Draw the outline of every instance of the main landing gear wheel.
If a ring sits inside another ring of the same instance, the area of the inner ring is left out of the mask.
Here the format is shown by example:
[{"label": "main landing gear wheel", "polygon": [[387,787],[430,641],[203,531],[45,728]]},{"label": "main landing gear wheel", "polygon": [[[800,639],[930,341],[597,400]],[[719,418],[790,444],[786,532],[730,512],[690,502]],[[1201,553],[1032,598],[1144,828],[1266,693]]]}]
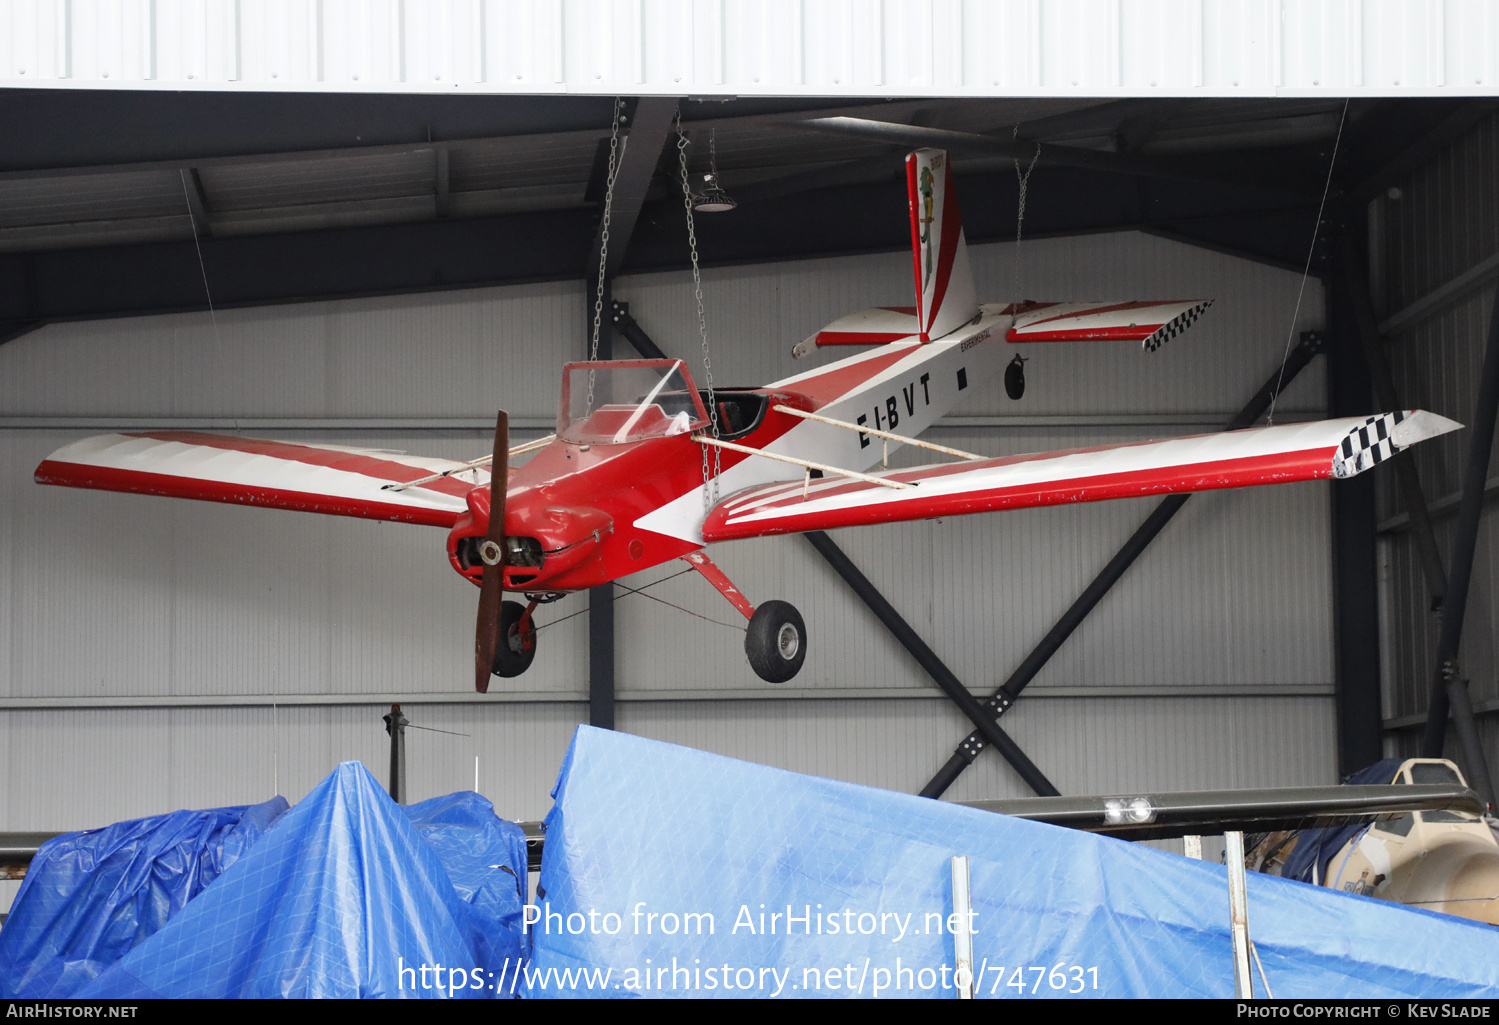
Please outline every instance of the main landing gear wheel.
[{"label": "main landing gear wheel", "polygon": [[536,653],[537,633],[533,622],[523,634],[518,628],[526,607],[514,601],[504,601],[501,606],[500,627],[500,640],[496,648],[493,661],[493,674],[500,677],[509,678],[521,675],[530,667]]},{"label": "main landing gear wheel", "polygon": [[750,620],[745,642],[745,651],[751,666],[759,677],[768,682],[777,683],[789,681],[799,672],[805,658],[806,648],[806,630],[801,616],[794,606],[784,601],[770,600],[758,606]]}]

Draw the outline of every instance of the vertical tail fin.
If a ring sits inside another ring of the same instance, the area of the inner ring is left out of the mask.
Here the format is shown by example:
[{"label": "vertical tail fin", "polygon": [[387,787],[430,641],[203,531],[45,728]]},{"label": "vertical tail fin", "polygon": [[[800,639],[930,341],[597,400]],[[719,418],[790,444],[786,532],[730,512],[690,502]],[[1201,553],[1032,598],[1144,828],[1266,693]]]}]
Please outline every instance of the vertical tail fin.
[{"label": "vertical tail fin", "polygon": [[948,157],[944,150],[922,149],[909,154],[906,159],[918,318],[922,342],[940,338],[975,317],[979,311],[976,294]]}]

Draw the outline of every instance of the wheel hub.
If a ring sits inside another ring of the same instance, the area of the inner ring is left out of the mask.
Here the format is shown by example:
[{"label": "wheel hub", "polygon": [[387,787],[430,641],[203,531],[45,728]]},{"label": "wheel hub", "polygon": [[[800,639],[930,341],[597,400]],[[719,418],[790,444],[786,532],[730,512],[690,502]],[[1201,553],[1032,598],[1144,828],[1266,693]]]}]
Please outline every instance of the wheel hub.
[{"label": "wheel hub", "polygon": [[781,657],[789,661],[794,659],[799,649],[800,640],[798,632],[793,624],[787,623],[781,626],[777,635],[777,649]]}]

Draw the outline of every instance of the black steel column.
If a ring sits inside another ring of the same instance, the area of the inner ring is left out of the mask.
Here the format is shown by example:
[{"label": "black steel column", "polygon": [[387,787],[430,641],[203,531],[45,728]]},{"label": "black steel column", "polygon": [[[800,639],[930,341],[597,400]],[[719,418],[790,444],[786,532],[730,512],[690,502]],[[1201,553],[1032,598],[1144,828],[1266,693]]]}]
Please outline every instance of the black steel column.
[{"label": "black steel column", "polygon": [[[1378,331],[1377,319],[1368,285],[1368,259],[1365,251],[1350,234],[1344,233],[1340,245],[1341,283],[1346,303],[1339,314],[1347,319],[1339,328],[1354,333],[1363,352],[1368,374],[1368,385],[1375,400],[1376,412],[1391,412],[1405,408],[1400,400]],[[1434,610],[1440,607],[1446,592],[1445,572],[1433,532],[1426,502],[1414,462],[1414,452],[1396,454],[1391,461],[1395,467],[1403,501],[1413,532],[1413,538],[1430,593],[1430,606]],[[1370,411],[1361,407],[1360,412]]]},{"label": "black steel column", "polygon": [[[1457,664],[1482,505],[1484,486],[1491,455],[1496,421],[1499,417],[1499,289],[1496,289],[1474,416],[1468,424],[1469,450],[1455,540],[1451,558],[1447,597],[1443,605],[1437,667],[1422,742],[1423,757],[1442,757],[1452,689],[1466,687]],[[1460,725],[1460,736],[1474,747],[1466,752],[1471,783],[1487,787],[1487,770],[1483,753],[1476,743],[1476,728],[1471,721],[1471,707],[1461,694],[1455,708],[1469,720]],[[1482,795],[1492,802],[1492,789]]]},{"label": "black steel column", "polygon": [[[593,587],[589,593],[589,725],[612,730],[615,724],[615,640],[614,583]],[[603,290],[597,358],[601,360],[612,360],[612,337],[611,316],[612,282],[606,279]],[[597,278],[589,281],[587,313],[589,332],[588,343],[591,349],[591,335],[597,292]]]},{"label": "black steel column", "polygon": [[[995,694],[983,705],[995,719],[1004,714],[1036,675],[1191,496],[1182,493],[1164,499]],[[1321,349],[1321,337],[1308,332],[1287,358],[1284,368],[1277,367],[1251,400],[1226,426],[1226,430],[1241,429],[1252,425],[1263,415],[1276,395],[1285,388]],[[986,745],[986,738],[977,731],[965,738],[945,764],[920,792],[921,796],[938,798],[976,758]]]},{"label": "black steel column", "polygon": [[[1331,482],[1333,569],[1334,670],[1338,768],[1342,776],[1378,761],[1383,756],[1378,617],[1375,487],[1373,473]],[[1335,417],[1364,416],[1376,411],[1369,364],[1369,348],[1361,338],[1353,296],[1345,285],[1353,269],[1345,267],[1343,277],[1326,282],[1329,336],[1328,395],[1330,414]]]}]

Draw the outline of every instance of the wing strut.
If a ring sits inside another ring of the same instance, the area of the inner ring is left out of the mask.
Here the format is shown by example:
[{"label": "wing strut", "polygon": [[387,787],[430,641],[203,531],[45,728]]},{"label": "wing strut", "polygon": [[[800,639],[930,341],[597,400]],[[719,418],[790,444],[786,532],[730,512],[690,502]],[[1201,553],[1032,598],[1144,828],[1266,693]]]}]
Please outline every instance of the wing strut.
[{"label": "wing strut", "polygon": [[856,432],[862,435],[872,435],[888,441],[892,440],[964,459],[980,460],[986,457],[972,453],[901,435],[840,420],[779,404],[773,407],[775,411],[827,424]]},{"label": "wing strut", "polygon": [[767,458],[800,466],[810,470],[816,470],[879,485],[898,490],[906,489],[916,485],[814,462],[703,436],[699,434],[692,439],[700,444],[729,449],[751,455]]}]

